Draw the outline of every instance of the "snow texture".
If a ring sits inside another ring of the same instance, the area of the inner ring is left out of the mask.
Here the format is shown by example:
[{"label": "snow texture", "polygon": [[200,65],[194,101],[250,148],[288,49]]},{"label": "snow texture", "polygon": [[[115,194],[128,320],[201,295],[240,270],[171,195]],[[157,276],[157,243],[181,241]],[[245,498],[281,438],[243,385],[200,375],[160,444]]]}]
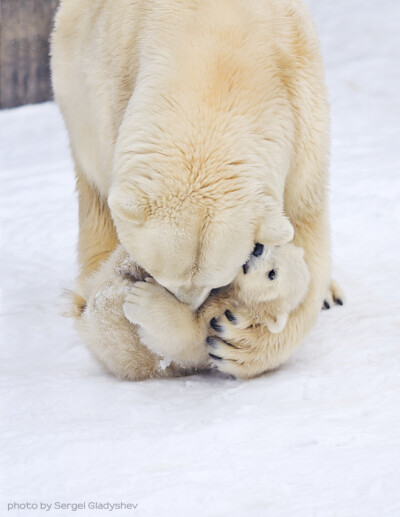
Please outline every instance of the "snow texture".
[{"label": "snow texture", "polygon": [[[0,112],[1,223],[2,227],[1,278],[2,291],[1,324],[1,515],[53,516],[228,516],[383,517],[400,515],[400,284],[400,96],[400,3],[394,0],[308,0],[321,36],[332,106],[333,137],[331,177],[331,206],[334,274],[347,293],[347,305],[322,313],[315,329],[286,365],[274,372],[244,383],[213,374],[137,383],[122,382],[105,373],[81,344],[68,319],[62,318],[62,289],[74,286],[77,211],[72,168],[65,129],[56,106],[51,103]],[[76,503],[138,503],[137,510],[55,509],[55,502]],[[8,510],[8,503],[53,503],[52,510]]]}]

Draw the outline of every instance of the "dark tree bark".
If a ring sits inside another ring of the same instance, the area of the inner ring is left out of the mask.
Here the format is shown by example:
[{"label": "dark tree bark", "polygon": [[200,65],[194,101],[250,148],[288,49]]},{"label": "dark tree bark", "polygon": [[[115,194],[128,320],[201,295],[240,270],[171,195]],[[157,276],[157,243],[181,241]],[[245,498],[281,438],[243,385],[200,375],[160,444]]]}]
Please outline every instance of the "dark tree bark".
[{"label": "dark tree bark", "polygon": [[0,108],[8,108],[30,103],[42,102],[52,98],[49,63],[49,38],[52,27],[54,14],[58,4],[58,0],[0,0]]}]

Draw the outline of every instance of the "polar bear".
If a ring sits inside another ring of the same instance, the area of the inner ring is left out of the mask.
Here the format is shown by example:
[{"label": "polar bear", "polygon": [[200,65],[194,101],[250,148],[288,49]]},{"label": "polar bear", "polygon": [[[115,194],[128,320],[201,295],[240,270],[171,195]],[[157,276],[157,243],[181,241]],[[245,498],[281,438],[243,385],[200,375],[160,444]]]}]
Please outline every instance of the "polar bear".
[{"label": "polar bear", "polygon": [[[255,375],[279,365],[292,353],[314,325],[325,293],[329,291],[330,255],[327,197],[329,150],[329,112],[317,35],[307,10],[300,0],[162,0],[158,2],[122,0],[63,0],[58,11],[52,39],[52,73],[55,96],[67,126],[76,171],[80,222],[78,257],[81,269],[76,288],[78,294],[75,305],[83,307],[90,294],[92,272],[99,269],[119,243],[161,285],[193,310],[200,306],[212,290],[230,284],[256,243],[275,246],[292,241],[304,250],[304,258],[312,277],[305,300],[290,316],[284,330],[277,334],[255,324],[246,329],[233,328],[230,342],[242,348],[241,376]],[[130,368],[117,358],[122,351],[128,365],[134,365],[135,356],[129,357],[124,343],[114,343],[114,353],[108,355],[109,366],[115,373]],[[99,337],[97,356],[102,357],[105,344]]]}]

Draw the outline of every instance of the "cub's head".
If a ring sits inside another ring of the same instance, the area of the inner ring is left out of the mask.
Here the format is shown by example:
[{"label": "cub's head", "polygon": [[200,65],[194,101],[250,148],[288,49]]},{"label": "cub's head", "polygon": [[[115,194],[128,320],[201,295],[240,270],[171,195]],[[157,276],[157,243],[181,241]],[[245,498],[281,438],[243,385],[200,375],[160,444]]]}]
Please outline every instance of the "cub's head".
[{"label": "cub's head", "polygon": [[177,189],[164,189],[162,195],[149,184],[145,189],[142,184],[120,185],[112,189],[108,201],[118,234],[121,243],[134,260],[181,301],[196,309],[201,305],[212,289],[224,286],[232,282],[253,249],[255,243],[276,244],[290,241],[293,236],[292,226],[279,209],[267,200],[261,201],[244,190],[220,193],[218,184],[192,192],[181,192]]},{"label": "cub's head", "polygon": [[234,285],[237,296],[242,303],[249,304],[256,304],[275,300],[279,298],[284,300],[295,306],[299,303],[306,293],[310,278],[308,269],[305,262],[303,249],[290,243],[279,246],[267,246],[257,243],[250,257],[244,264],[234,281]]}]

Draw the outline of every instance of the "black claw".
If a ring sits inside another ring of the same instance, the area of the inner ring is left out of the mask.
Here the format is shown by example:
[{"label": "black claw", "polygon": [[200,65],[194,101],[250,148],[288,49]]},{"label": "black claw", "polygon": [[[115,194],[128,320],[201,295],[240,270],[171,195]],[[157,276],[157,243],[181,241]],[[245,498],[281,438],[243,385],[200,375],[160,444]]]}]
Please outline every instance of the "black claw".
[{"label": "black claw", "polygon": [[207,344],[213,347],[214,347],[218,346],[216,345],[213,337],[212,336],[208,336],[206,339]]},{"label": "black claw", "polygon": [[256,243],[253,251],[252,254],[253,255],[257,257],[258,257],[262,254],[264,249],[264,245],[259,243]]},{"label": "black claw", "polygon": [[225,313],[226,318],[231,322],[236,322],[236,317],[232,314],[230,310],[226,310]]},{"label": "black claw", "polygon": [[329,308],[330,310],[330,305],[327,300],[324,300],[323,307],[328,310]]},{"label": "black claw", "polygon": [[228,342],[224,341],[225,344],[229,346],[234,348],[238,348],[238,347]]},{"label": "black claw", "polygon": [[222,332],[223,329],[221,325],[219,325],[216,318],[215,317],[210,321],[210,325],[215,331],[220,332]]},{"label": "black claw", "polygon": [[343,306],[343,300],[339,298],[334,298],[334,302],[338,305]]},{"label": "black claw", "polygon": [[220,357],[210,353],[209,356],[214,359],[217,360],[222,360],[222,358]]}]

